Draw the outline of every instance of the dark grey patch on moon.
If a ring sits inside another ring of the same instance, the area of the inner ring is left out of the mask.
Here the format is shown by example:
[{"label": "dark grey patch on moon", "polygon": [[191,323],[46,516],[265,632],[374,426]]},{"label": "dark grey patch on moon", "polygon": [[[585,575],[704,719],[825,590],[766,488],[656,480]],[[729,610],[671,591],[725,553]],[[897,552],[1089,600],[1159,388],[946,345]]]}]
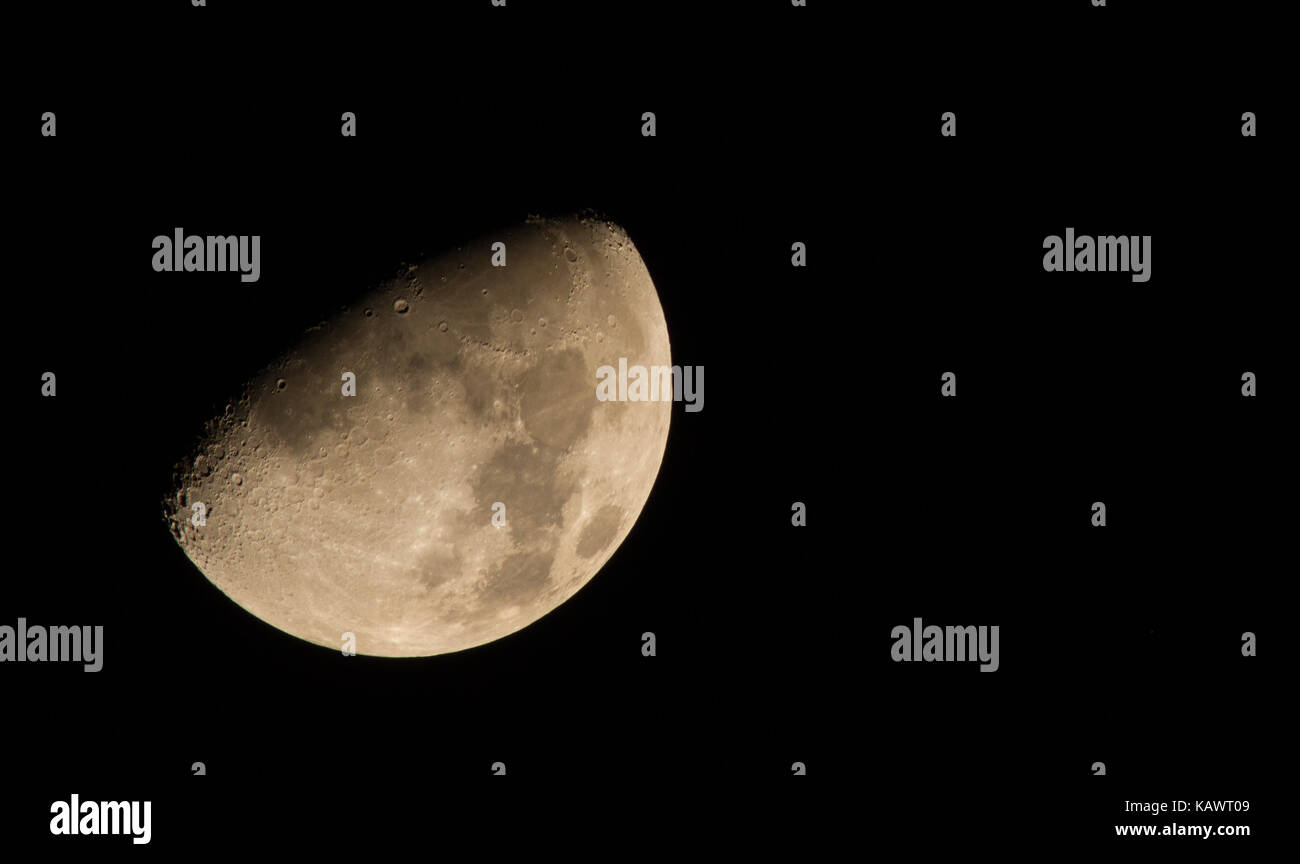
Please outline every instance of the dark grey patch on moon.
[{"label": "dark grey patch on moon", "polygon": [[527,605],[534,601],[550,581],[550,574],[555,555],[553,550],[527,550],[509,556],[491,570],[486,584],[479,597],[480,604],[493,614],[499,610],[512,605]]},{"label": "dark grey patch on moon", "polygon": [[524,375],[520,385],[522,419],[529,434],[534,438],[561,450],[571,447],[587,434],[597,402],[595,395],[595,369],[589,369],[580,350],[566,349],[545,356],[539,364]]},{"label": "dark grey patch on moon", "polygon": [[459,362],[459,342],[451,333],[437,329],[433,329],[431,338],[427,340],[426,344],[432,358],[435,362],[457,366]]},{"label": "dark grey patch on moon", "polygon": [[431,376],[428,371],[429,361],[423,354],[415,353],[408,358],[402,373],[398,375],[397,382],[402,388],[403,406],[414,414],[422,416],[428,414],[431,407],[429,388]]},{"label": "dark grey patch on moon", "polygon": [[449,580],[460,576],[463,564],[461,557],[455,550],[437,549],[425,553],[421,556],[417,564],[417,576],[420,582],[429,589],[437,588]]},{"label": "dark grey patch on moon", "polygon": [[581,558],[588,559],[603,551],[615,538],[624,517],[624,509],[614,505],[605,505],[591,519],[581,533],[576,551]]},{"label": "dark grey patch on moon", "polygon": [[499,391],[498,385],[489,369],[474,365],[464,371],[464,383],[466,398],[466,403],[472,414],[486,423],[491,420],[493,403]]},{"label": "dark grey patch on moon", "polygon": [[562,481],[557,470],[557,455],[551,448],[508,442],[496,451],[488,462],[480,466],[471,481],[477,506],[466,518],[477,523],[469,527],[478,527],[491,519],[493,503],[502,502],[506,507],[506,523],[512,534],[512,539],[521,546],[527,546],[541,539],[542,531],[563,525],[563,505],[574,492],[575,484]]}]

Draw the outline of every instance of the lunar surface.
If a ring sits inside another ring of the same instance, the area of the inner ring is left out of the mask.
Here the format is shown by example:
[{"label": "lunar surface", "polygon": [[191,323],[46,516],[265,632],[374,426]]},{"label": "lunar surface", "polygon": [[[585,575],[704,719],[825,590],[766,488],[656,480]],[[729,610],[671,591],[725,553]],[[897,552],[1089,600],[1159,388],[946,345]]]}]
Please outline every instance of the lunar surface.
[{"label": "lunar surface", "polygon": [[[665,319],[649,273],[627,234],[612,222],[576,219],[536,219],[408,268],[306,334],[253,380],[204,431],[194,457],[182,465],[164,511],[173,535],[205,576],[241,607],[289,634],[340,651],[349,632],[360,655],[422,656],[462,650],[503,637],[535,621],[572,596],[595,575],[626,537],[649,496],[665,451],[672,402],[598,401],[596,369],[606,364],[672,365]],[[506,267],[492,267],[493,243],[505,243]],[[345,395],[345,373],[355,374],[355,395]],[[205,524],[193,525],[200,502]]]}]

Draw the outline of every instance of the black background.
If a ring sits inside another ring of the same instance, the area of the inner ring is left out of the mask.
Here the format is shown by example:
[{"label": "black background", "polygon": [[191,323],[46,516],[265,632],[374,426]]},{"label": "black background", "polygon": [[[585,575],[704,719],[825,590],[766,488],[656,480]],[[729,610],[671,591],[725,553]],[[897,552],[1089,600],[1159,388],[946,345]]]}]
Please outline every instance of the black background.
[{"label": "black background", "polygon": [[[1182,4],[1163,18],[1126,4],[928,4],[904,11],[821,4],[524,3],[494,11],[485,0],[417,12],[386,6],[297,10],[280,20],[222,3],[80,10],[14,27],[32,53],[12,71],[8,340],[11,565],[0,589],[0,623],[104,625],[104,670],[91,676],[72,663],[3,666],[7,844],[165,854],[268,835],[330,845],[340,829],[379,843],[404,826],[495,844],[522,822],[623,814],[671,839],[681,825],[722,849],[817,848],[844,832],[858,843],[958,841],[972,849],[1086,845],[1252,855],[1276,824],[1286,491],[1281,408],[1294,397],[1282,365],[1292,325],[1283,307],[1294,147],[1263,4]],[[626,227],[656,281],[677,363],[708,367],[704,412],[675,411],[664,465],[647,507],[614,558],[575,598],[524,631],[464,653],[411,661],[342,656],[288,636],[234,606],[183,556],[160,517],[173,466],[238,385],[297,334],[403,263],[537,213],[560,214],[591,207]],[[262,278],[152,272],[150,240],[180,225],[190,234],[261,234]],[[1042,272],[1042,238],[1070,226],[1081,234],[1152,234],[1152,278]],[[918,616],[928,624],[999,624],[1002,668],[890,662],[890,629]],[[1249,814],[1153,821],[1252,825],[1253,838],[1117,840],[1125,800],[1250,800]],[[49,836],[49,803],[69,796],[153,800],[154,842]],[[938,398],[942,372],[958,373],[958,399]],[[42,371],[58,373],[58,397],[38,396]],[[808,503],[808,527],[789,526],[791,502]],[[38,136],[44,110],[58,113],[58,137]],[[789,266],[793,241],[808,243],[809,267]],[[957,113],[958,138],[939,137],[941,113]],[[339,136],[341,112],[357,112],[358,137]],[[1242,399],[1240,375],[1257,373],[1260,397]],[[1260,657],[1240,656],[1244,630],[1259,635]],[[1244,110],[1259,116],[1259,138],[1239,135]],[[658,657],[640,656],[642,631],[657,633]],[[645,110],[657,112],[658,137],[639,134]],[[1090,526],[1095,500],[1107,502],[1108,526]],[[499,759],[514,780],[482,782]]]}]

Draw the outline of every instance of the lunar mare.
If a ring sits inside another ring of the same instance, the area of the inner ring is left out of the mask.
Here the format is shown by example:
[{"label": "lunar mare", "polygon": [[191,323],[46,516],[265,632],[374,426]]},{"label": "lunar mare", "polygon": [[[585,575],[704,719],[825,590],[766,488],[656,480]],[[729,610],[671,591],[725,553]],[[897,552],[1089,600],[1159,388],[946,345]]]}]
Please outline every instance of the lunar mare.
[{"label": "lunar mare", "polygon": [[[301,341],[261,372],[203,433],[196,457],[182,465],[165,511],[173,536],[208,579],[243,608],[287,633],[338,651],[345,632],[354,634],[357,654],[421,657],[471,648],[515,632],[563,603],[591,579],[626,537],[650,494],[666,448],[670,402],[602,402],[595,397],[596,369],[624,358],[646,364],[671,365],[666,322],[649,273],[627,234],[612,222],[576,219],[534,220],[415,265],[304,335]],[[509,266],[493,268],[491,245],[505,242]],[[206,525],[192,525],[192,504],[204,503]],[[343,396],[347,372],[355,374],[355,396]],[[505,525],[492,522],[504,504]]]}]

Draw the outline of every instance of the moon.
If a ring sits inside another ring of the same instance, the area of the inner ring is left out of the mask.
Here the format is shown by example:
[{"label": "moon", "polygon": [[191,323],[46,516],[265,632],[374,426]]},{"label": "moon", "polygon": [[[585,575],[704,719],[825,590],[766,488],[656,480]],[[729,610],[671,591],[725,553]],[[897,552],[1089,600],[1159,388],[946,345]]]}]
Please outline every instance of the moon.
[{"label": "moon", "polygon": [[[671,409],[669,401],[598,401],[597,368],[606,365],[671,365],[667,325],[650,274],[625,230],[610,221],[536,218],[406,268],[306,334],[250,381],[199,436],[194,456],[180,465],[163,511],[174,539],[208,579],[242,608],[286,633],[335,650],[347,650],[348,633],[358,654],[408,658],[459,651],[500,639],[540,619],[587,584],[625,539],[649,497],[665,452]],[[347,372],[355,377],[355,395],[347,395]]]}]

